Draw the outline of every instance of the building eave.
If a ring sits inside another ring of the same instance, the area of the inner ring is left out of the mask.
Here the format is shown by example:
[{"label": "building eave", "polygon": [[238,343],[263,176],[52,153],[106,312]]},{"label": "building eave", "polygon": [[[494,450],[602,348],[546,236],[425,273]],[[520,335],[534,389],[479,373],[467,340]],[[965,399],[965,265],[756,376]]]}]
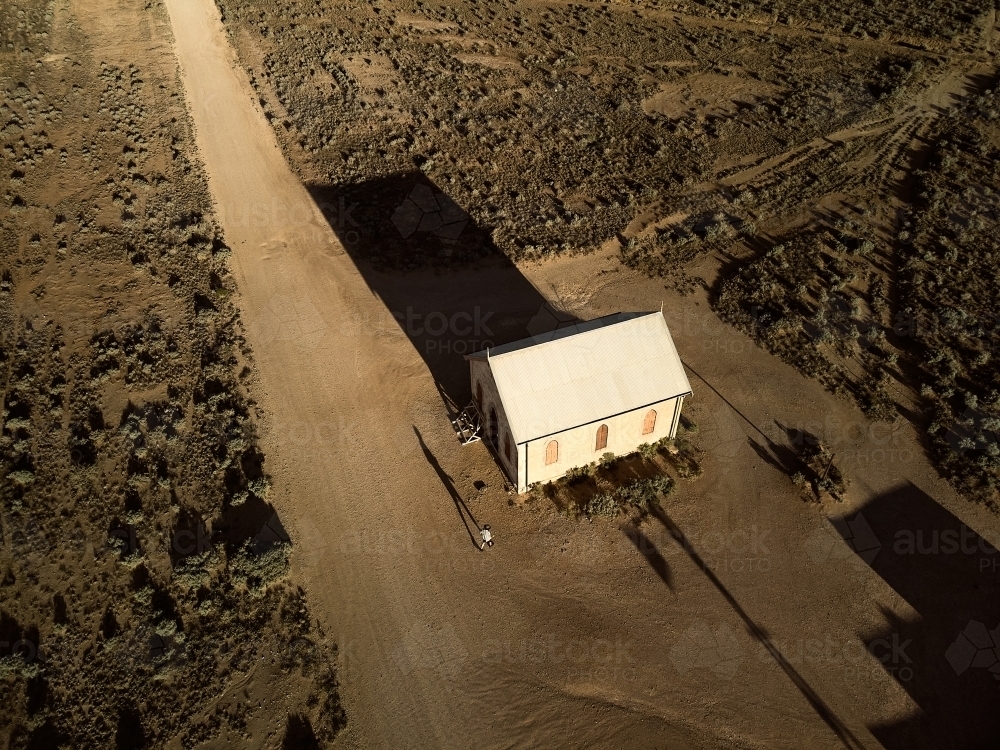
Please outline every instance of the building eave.
[{"label": "building eave", "polygon": [[655,405],[692,395],[692,391],[688,391],[671,396],[668,396],[646,404],[633,407],[616,413],[603,416],[592,420],[568,427],[549,433],[526,438],[523,444],[550,437],[583,427],[589,425],[596,424],[615,417],[645,408],[649,408]]}]

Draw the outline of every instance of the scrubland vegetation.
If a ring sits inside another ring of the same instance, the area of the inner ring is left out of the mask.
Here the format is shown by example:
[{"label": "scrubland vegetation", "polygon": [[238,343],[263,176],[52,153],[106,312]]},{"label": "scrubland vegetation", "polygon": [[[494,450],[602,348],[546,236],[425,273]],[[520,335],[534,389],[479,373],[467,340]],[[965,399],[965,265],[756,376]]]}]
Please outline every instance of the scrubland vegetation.
[{"label": "scrubland vegetation", "polygon": [[963,34],[974,20],[994,7],[988,0],[973,0],[962,2],[951,0],[934,0],[916,5],[898,0],[846,6],[834,6],[814,0],[769,0],[731,3],[724,0],[705,0],[687,6],[696,12],[701,9],[716,17],[752,20],[768,19],[788,23],[803,23],[812,27],[839,32],[863,39],[906,38],[912,39],[951,40]]},{"label": "scrubland vegetation", "polygon": [[951,110],[936,123],[926,165],[914,173],[916,198],[900,240],[899,301],[902,314],[913,318],[912,346],[921,395],[931,419],[928,429],[934,455],[949,478],[967,494],[995,504],[1000,468],[1000,370],[997,366],[1000,341],[998,291],[1000,279],[1000,80],[994,79],[984,85],[984,91]]},{"label": "scrubland vegetation", "polygon": [[[871,419],[892,421],[904,413],[929,428],[928,448],[942,469],[969,495],[994,503],[992,326],[986,308],[995,279],[991,266],[995,228],[995,98],[987,63],[993,42],[994,3],[976,0],[912,6],[894,1],[838,8],[806,0],[787,2],[574,5],[509,7],[498,3],[386,3],[338,6],[335,12],[307,0],[219,0],[230,35],[291,162],[312,186],[352,198],[398,175],[420,170],[474,219],[478,234],[444,251],[450,264],[498,251],[517,261],[616,246],[623,264],[660,278],[683,293],[708,283],[719,314],[783,359],[858,404]],[[371,215],[357,227],[373,265],[406,270],[442,261],[432,246],[403,258],[384,251],[385,219]],[[706,256],[719,259],[718,277],[692,271]]]},{"label": "scrubland vegetation", "polygon": [[547,498],[562,512],[572,517],[599,517],[614,518],[622,514],[643,516],[674,490],[676,480],[699,476],[702,471],[697,459],[697,451],[683,435],[688,431],[681,429],[681,434],[676,441],[665,438],[655,443],[645,443],[634,453],[627,456],[616,456],[612,453],[605,453],[600,460],[571,470],[560,479],[533,487],[531,498]]},{"label": "scrubland vegetation", "polygon": [[[264,457],[257,446],[254,406],[246,387],[254,369],[230,295],[234,288],[225,262],[229,252],[210,212],[211,203],[173,68],[138,60],[130,64],[103,63],[93,41],[68,9],[55,22],[51,4],[17,3],[0,8],[6,49],[0,49],[0,192],[0,396],[3,405],[0,441],[0,675],[4,697],[0,733],[7,748],[158,747],[177,737],[184,746],[222,736],[237,745],[262,726],[280,738],[287,716],[309,723],[315,736],[331,738],[344,720],[336,689],[336,649],[316,630],[304,592],[286,580],[290,542],[271,503]],[[261,682],[288,683],[288,706],[254,687]],[[134,21],[154,25],[164,12],[156,5]]]},{"label": "scrubland vegetation", "polygon": [[927,448],[943,474],[967,496],[996,508],[1000,447],[997,443],[998,407],[996,300],[998,245],[997,176],[998,80],[995,75],[978,81],[978,88],[927,126],[923,140],[930,145],[911,154],[913,168],[899,185],[904,199],[890,226],[880,228],[870,201],[854,213],[787,234],[749,259],[736,262],[717,286],[716,305],[722,316],[782,358],[825,383],[834,392],[853,395],[871,418],[890,422],[914,407],[913,417],[927,430]]},{"label": "scrubland vegetation", "polygon": [[[435,238],[407,258],[384,253],[370,240],[367,263],[399,271],[441,261],[464,262],[498,251],[516,262],[611,248],[624,263],[685,292],[704,284],[719,315],[776,355],[858,405],[874,420],[910,419],[924,428],[927,449],[941,471],[968,497],[996,508],[1000,458],[1000,378],[996,364],[1000,197],[1000,90],[988,1],[938,0],[919,6],[893,1],[835,7],[812,0],[542,5],[471,2],[322,3],[315,0],[217,0],[232,41],[290,162],[312,189],[349,197],[418,170],[475,221],[455,254]],[[267,463],[257,442],[253,360],[234,303],[226,242],[215,219],[171,55],[115,56],[82,4],[21,1],[0,5],[0,678],[6,700],[0,716],[0,740],[12,748],[146,746],[214,740],[239,746],[252,734],[329,741],[345,720],[337,695],[335,645],[314,623],[305,593],[288,578],[291,542],[272,503]],[[699,467],[695,451],[682,441],[583,469],[541,491],[572,516],[641,514]],[[839,497],[847,482],[819,443],[799,456],[797,482]],[[169,49],[164,9],[156,2],[119,8],[155,51]],[[387,236],[361,205],[357,233],[366,240]]]},{"label": "scrubland vegetation", "polygon": [[[345,5],[332,12],[305,0],[278,3],[220,0],[232,41],[241,54],[266,113],[307,182],[341,189],[420,169],[489,232],[480,253],[498,249],[513,260],[539,258],[566,251],[590,250],[618,237],[642,213],[688,211],[691,220],[656,236],[656,248],[681,261],[690,257],[688,239],[710,239],[714,215],[733,206],[697,188],[752,155],[759,161],[859,119],[890,111],[894,95],[904,90],[912,70],[925,64],[902,50],[891,52],[757,30],[678,22],[669,13],[614,4],[508,8],[498,3]],[[630,251],[627,262],[659,268],[662,259],[643,261]],[[726,225],[738,230],[747,222],[744,213]],[[764,185],[752,198],[767,202],[769,188]],[[720,225],[715,236],[725,239],[727,228]],[[836,68],[824,63],[836,55]]]}]

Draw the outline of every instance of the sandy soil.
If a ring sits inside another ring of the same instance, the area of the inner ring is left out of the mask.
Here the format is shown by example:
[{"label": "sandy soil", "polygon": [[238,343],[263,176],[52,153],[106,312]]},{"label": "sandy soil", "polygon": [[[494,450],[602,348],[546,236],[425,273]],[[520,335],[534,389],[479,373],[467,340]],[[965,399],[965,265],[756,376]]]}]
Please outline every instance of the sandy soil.
[{"label": "sandy soil", "polygon": [[[261,403],[268,416],[263,440],[281,514],[297,547],[292,564],[326,629],[339,635],[341,684],[350,722],[336,743],[343,747],[872,747],[982,739],[990,728],[969,685],[940,669],[942,645],[955,637],[953,617],[996,618],[981,592],[996,589],[995,573],[970,585],[968,570],[939,567],[933,590],[920,594],[922,567],[865,565],[826,520],[861,512],[882,535],[882,560],[895,560],[888,547],[893,531],[922,523],[936,511],[987,536],[998,524],[982,510],[963,503],[931,471],[909,426],[880,427],[717,321],[702,291],[682,299],[600,254],[521,268],[493,261],[451,272],[418,271],[401,278],[355,261],[287,164],[210,0],[167,0],[198,145],[233,261],[240,303],[258,369]],[[655,309],[661,303],[696,388],[689,414],[699,425],[705,473],[672,496],[663,518],[649,520],[639,536],[610,522],[571,522],[540,502],[515,502],[482,444],[461,448],[451,432],[438,384],[461,399],[461,364],[440,346],[476,335],[407,336],[392,313],[489,311],[501,334],[543,314],[547,300],[582,318],[622,309]],[[854,484],[846,505],[805,504],[777,464],[789,428],[805,428],[834,446]],[[474,547],[472,524],[491,523],[498,543],[486,553]],[[957,579],[962,587],[960,607],[946,603]],[[696,272],[710,278],[716,270],[708,258]],[[891,646],[916,641],[909,652]]]}]

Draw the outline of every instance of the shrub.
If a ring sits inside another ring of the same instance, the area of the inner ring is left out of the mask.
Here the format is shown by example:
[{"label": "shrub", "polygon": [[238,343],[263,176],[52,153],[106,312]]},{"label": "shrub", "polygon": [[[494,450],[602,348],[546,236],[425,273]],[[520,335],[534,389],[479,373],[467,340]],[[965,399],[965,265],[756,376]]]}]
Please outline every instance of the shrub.
[{"label": "shrub", "polygon": [[33,483],[35,478],[34,474],[32,472],[25,470],[20,470],[9,473],[8,477],[14,484],[20,487],[25,487]]},{"label": "shrub", "polygon": [[645,479],[640,479],[626,485],[621,486],[610,492],[597,494],[588,501],[583,510],[589,516],[598,516],[613,517],[619,514],[624,507],[632,506],[644,511],[657,502],[659,496],[668,494],[673,486],[672,480],[668,477],[661,475]]},{"label": "shrub", "polygon": [[617,490],[620,499],[623,504],[630,504],[644,510],[648,509],[649,505],[655,503],[659,495],[668,493],[672,488],[672,482],[667,476],[660,476],[638,480]]},{"label": "shrub", "polygon": [[248,541],[230,560],[232,579],[236,584],[245,586],[252,594],[259,595],[272,583],[279,580],[285,576],[289,567],[290,544],[278,542],[261,551],[254,551],[254,541]]},{"label": "shrub", "polygon": [[588,501],[584,507],[585,514],[589,516],[596,516],[615,517],[620,511],[620,504],[613,493],[602,493],[594,496]]},{"label": "shrub", "polygon": [[642,444],[638,447],[638,451],[643,460],[648,461],[652,461],[657,454],[660,446],[658,442],[653,444],[647,442]]},{"label": "shrub", "polygon": [[566,472],[566,481],[570,484],[574,484],[594,475],[596,468],[596,464],[592,462],[583,466],[573,467]]},{"label": "shrub", "polygon": [[211,577],[209,566],[212,555],[211,549],[200,553],[187,556],[178,563],[173,572],[173,580],[178,584],[190,590],[194,590],[203,585],[207,585]]},{"label": "shrub", "polygon": [[270,490],[270,482],[265,476],[257,479],[251,480],[248,484],[248,489],[258,498],[262,500],[267,500]]}]

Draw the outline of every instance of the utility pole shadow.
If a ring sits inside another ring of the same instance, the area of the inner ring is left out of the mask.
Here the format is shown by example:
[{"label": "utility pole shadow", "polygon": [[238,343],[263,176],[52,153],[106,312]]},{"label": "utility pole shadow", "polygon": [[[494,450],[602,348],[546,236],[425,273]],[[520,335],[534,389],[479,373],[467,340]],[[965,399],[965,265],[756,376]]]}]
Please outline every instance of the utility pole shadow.
[{"label": "utility pole shadow", "polygon": [[720,593],[732,609],[743,621],[749,634],[760,643],[802,694],[816,713],[836,735],[845,748],[852,750],[862,750],[864,746],[845,724],[788,661],[772,641],[767,631],[753,620],[743,609],[739,603],[694,548],[680,529],[659,505],[652,504],[649,510],[674,538],[689,557],[705,575]]}]

